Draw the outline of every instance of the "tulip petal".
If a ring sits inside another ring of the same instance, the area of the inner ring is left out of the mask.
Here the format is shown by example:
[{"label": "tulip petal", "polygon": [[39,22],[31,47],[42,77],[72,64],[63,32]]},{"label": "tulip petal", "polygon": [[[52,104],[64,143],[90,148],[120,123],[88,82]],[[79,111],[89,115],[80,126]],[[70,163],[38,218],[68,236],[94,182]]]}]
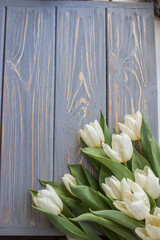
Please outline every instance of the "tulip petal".
[{"label": "tulip petal", "polygon": [[61,210],[59,208],[55,203],[50,201],[49,199],[45,198],[39,198],[37,199],[38,207],[52,213],[56,215],[60,214]]},{"label": "tulip petal", "polygon": [[102,188],[108,197],[110,197],[114,199],[118,199],[117,198],[114,194],[111,188],[107,185],[103,183],[102,184]]},{"label": "tulip petal", "polygon": [[85,126],[83,131],[81,128],[79,131],[80,138],[81,137],[82,138],[87,145],[87,146],[92,147],[94,146],[92,141],[88,135],[87,137],[87,134],[85,130]]},{"label": "tulip petal", "polygon": [[124,202],[123,201],[119,201],[117,200],[113,202],[114,206],[123,213],[124,213],[129,216],[133,218],[133,215],[127,210]]},{"label": "tulip petal", "polygon": [[110,146],[104,143],[102,143],[102,145],[103,149],[108,156],[113,160],[117,162],[122,162],[122,161],[117,152],[111,149]]},{"label": "tulip petal", "polygon": [[121,197],[121,192],[120,183],[118,179],[115,179],[111,177],[110,180],[110,186],[112,190],[116,197],[116,199],[119,199],[120,201]]},{"label": "tulip petal", "polygon": [[133,148],[132,143],[128,135],[123,133],[119,134],[121,135],[115,134],[117,135],[113,134],[112,137],[112,149],[117,152],[118,152],[119,157],[121,158],[122,162],[126,162],[126,161],[130,160],[133,154]]},{"label": "tulip petal", "polygon": [[143,240],[151,240],[145,228],[136,228],[135,231],[138,236]]},{"label": "tulip petal", "polygon": [[134,141],[138,139],[137,138],[134,132],[127,126],[126,125],[119,122],[118,121],[118,126],[123,133],[127,134],[130,138],[130,139]]},{"label": "tulip petal", "polygon": [[101,146],[101,142],[99,137],[97,133],[93,127],[87,124],[86,124],[84,128],[87,136],[90,140],[90,141],[92,144],[91,148],[92,147],[99,147]]},{"label": "tulip petal", "polygon": [[70,174],[64,174],[64,177],[68,178],[74,185],[77,185],[77,182],[75,178]]},{"label": "tulip petal", "polygon": [[137,169],[136,169],[134,174],[135,176],[135,180],[138,185],[139,185],[144,189],[146,189],[146,177],[147,173],[146,175],[143,170]]},{"label": "tulip petal", "polygon": [[88,124],[90,125],[94,128],[102,142],[104,142],[105,141],[103,132],[101,127],[98,121],[96,119],[93,123],[91,122]]},{"label": "tulip petal", "polygon": [[52,201],[62,210],[63,209],[63,205],[62,201],[54,189],[48,184],[46,185],[46,189],[50,192]]},{"label": "tulip petal", "polygon": [[146,179],[146,190],[149,195],[154,199],[157,199],[160,195],[160,189],[159,178],[157,178],[151,170],[152,169],[148,168],[148,175]]},{"label": "tulip petal", "polygon": [[128,211],[132,214],[135,219],[139,220],[143,220],[145,219],[146,215],[148,215],[150,211],[150,208],[147,206],[146,205],[143,200],[138,200],[140,201],[131,202],[125,201],[125,205]]},{"label": "tulip petal", "polygon": [[141,131],[142,119],[142,115],[138,110],[134,116],[135,119],[137,124],[136,125],[136,131],[138,141],[140,138],[141,140]]},{"label": "tulip petal", "polygon": [[156,207],[154,210],[154,215],[160,217],[160,208]]},{"label": "tulip petal", "polygon": [[70,185],[77,185],[76,179],[72,180],[74,179],[65,175],[71,175],[69,174],[65,174],[63,178],[62,176],[62,180],[65,186],[69,192],[73,195],[74,195],[71,190]]},{"label": "tulip petal", "polygon": [[130,187],[128,183],[124,177],[121,181],[120,186],[121,184],[121,200],[124,200],[124,196],[126,192],[130,193],[131,191]]},{"label": "tulip petal", "polygon": [[160,227],[157,227],[152,225],[148,225],[147,224],[146,229],[151,239],[155,240],[159,240],[160,238]]}]

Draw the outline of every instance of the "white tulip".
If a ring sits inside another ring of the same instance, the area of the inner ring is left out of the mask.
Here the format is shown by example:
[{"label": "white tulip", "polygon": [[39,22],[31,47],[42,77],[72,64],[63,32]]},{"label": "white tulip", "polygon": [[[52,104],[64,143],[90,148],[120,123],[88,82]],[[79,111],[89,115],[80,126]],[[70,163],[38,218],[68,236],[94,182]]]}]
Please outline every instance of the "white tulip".
[{"label": "white tulip", "polygon": [[136,169],[135,173],[135,181],[154,199],[157,199],[160,195],[160,185],[159,180],[148,166],[146,166],[145,165],[144,170]]},{"label": "white tulip", "polygon": [[127,181],[123,178],[121,182],[121,197],[122,201],[117,200],[113,202],[114,206],[122,212],[128,215],[133,218],[138,219],[136,220],[141,220],[145,219],[146,215],[148,215],[150,211],[150,203],[148,197],[142,188],[136,183],[129,179],[127,179]]},{"label": "white tulip", "polygon": [[102,183],[102,187],[107,196],[112,198],[115,199],[121,199],[121,190],[120,181],[114,176],[109,177],[105,178],[105,183]]},{"label": "white tulip", "polygon": [[145,228],[136,228],[135,231],[136,233],[141,239],[146,240],[159,240],[160,238],[160,208],[156,207],[154,211],[153,215],[150,215],[150,214],[146,216],[145,224]]},{"label": "white tulip", "polygon": [[76,180],[73,176],[69,174],[65,174],[62,178],[62,180],[65,186],[69,192],[73,195],[72,190],[71,192],[70,184],[75,186],[76,184],[77,186],[77,181]]},{"label": "white tulip", "polygon": [[80,129],[79,133],[81,138],[82,138],[87,145],[87,146],[92,147],[101,147],[102,143],[105,139],[104,140],[104,135],[101,127],[98,121],[96,120],[93,122],[88,123],[90,124],[85,124],[84,129],[85,130]]},{"label": "white tulip", "polygon": [[45,210],[52,213],[56,215],[60,214],[63,209],[63,204],[61,200],[54,189],[49,185],[47,183],[46,188],[47,189],[39,190],[36,196],[32,198],[36,206],[41,209]]},{"label": "white tulip", "polygon": [[136,114],[132,115],[127,115],[127,113],[124,117],[124,119],[125,123],[123,124],[118,122],[118,125],[122,132],[123,132],[128,135],[131,139],[131,140],[135,141],[136,140],[140,140],[141,138],[141,132],[142,118],[142,114],[138,111],[137,110]]},{"label": "white tulip", "polygon": [[121,163],[122,161],[123,163],[129,161],[131,159],[133,152],[133,148],[132,143],[130,139],[127,134],[121,133],[120,135],[116,134],[112,134],[112,148],[108,145],[104,143],[102,143],[102,145],[103,149],[108,156],[113,160]]}]

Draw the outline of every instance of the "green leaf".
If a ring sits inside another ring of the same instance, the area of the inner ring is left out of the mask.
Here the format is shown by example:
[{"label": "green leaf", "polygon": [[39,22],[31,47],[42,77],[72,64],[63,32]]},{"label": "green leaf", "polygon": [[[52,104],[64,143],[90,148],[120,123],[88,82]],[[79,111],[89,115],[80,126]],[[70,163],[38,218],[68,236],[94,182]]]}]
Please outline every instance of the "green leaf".
[{"label": "green leaf", "polygon": [[100,124],[104,134],[105,139],[105,143],[109,145],[110,147],[111,145],[112,138],[108,128],[106,124],[106,121],[102,112],[103,111],[99,111],[101,112],[100,120]]},{"label": "green leaf", "polygon": [[147,121],[145,117],[142,114],[142,119],[141,136],[141,144],[144,157],[147,159],[150,164],[152,169],[154,172],[156,176],[160,178],[160,150],[159,145],[158,145],[156,140],[153,136]]},{"label": "green leaf", "polygon": [[95,223],[100,224],[108,229],[109,229],[122,237],[127,240],[137,240],[137,239],[134,235],[130,230],[115,222],[111,220],[102,218],[103,217],[96,216],[90,213],[86,213],[76,218],[70,220],[75,221],[86,221],[97,222]]},{"label": "green leaf", "polygon": [[98,192],[87,186],[82,185],[78,185],[76,186],[70,185],[72,191],[74,195],[82,201],[82,202],[88,209],[91,208],[95,210],[109,209],[107,208],[109,208],[106,202],[99,196]]},{"label": "green leaf", "polygon": [[84,232],[91,238],[89,239],[96,240],[102,240],[102,238],[100,238],[96,233],[95,235],[94,231],[85,225],[81,223],[79,223]]},{"label": "green leaf", "polygon": [[46,216],[54,226],[60,230],[63,233],[68,236],[72,238],[74,238],[78,240],[85,239],[92,239],[84,233],[80,228],[75,225],[70,221],[66,218],[67,219],[62,218],[61,216],[55,215],[51,213],[33,206],[33,208],[41,212],[46,215]]},{"label": "green leaf", "polygon": [[150,202],[150,206],[151,210],[150,211],[152,215],[156,206],[156,203],[154,199],[146,192],[146,193],[148,197]]},{"label": "green leaf", "polygon": [[143,170],[145,166],[147,166],[151,168],[149,162],[140,154],[134,149],[133,148],[132,163],[132,170],[134,173],[136,169],[139,169]]},{"label": "green leaf", "polygon": [[115,128],[113,128],[113,132],[114,134],[118,134],[118,133]]},{"label": "green leaf", "polygon": [[30,189],[27,189],[30,191],[32,198],[36,196],[38,192],[38,191]]},{"label": "green leaf", "polygon": [[99,184],[102,189],[102,183],[106,182],[105,181],[105,178],[108,177],[109,177],[113,174],[112,173],[107,167],[105,167],[102,163],[101,166],[99,174]]},{"label": "green leaf", "polygon": [[102,193],[98,192],[99,196],[109,205],[111,209],[116,209],[114,205],[113,204],[113,200],[112,199],[108,197],[103,195]]},{"label": "green leaf", "polygon": [[77,214],[81,214],[85,212],[85,211],[81,202],[79,199],[75,199],[62,196],[61,197],[61,198],[63,202],[64,203],[70,208]]},{"label": "green leaf", "polygon": [[42,185],[46,186],[46,184],[48,184],[52,187],[53,187],[57,194],[63,196],[69,197],[70,198],[74,198],[71,193],[67,190],[65,186],[59,183],[55,182],[48,181],[44,181],[40,179],[38,180],[40,181]]},{"label": "green leaf", "polygon": [[159,207],[160,209],[160,196],[157,200],[156,198],[156,203],[157,207]]},{"label": "green leaf", "polygon": [[83,168],[83,170],[86,176],[89,183],[89,186],[93,189],[97,191],[98,191],[100,186],[99,187],[99,182],[97,180],[87,169],[82,166]]},{"label": "green leaf", "polygon": [[129,178],[134,181],[134,176],[132,172],[127,168],[123,165],[110,159],[106,157],[106,155],[103,150],[104,149],[98,148],[100,149],[96,148],[88,147],[87,148],[83,148],[82,151],[83,152],[87,155],[95,159],[99,162],[101,163],[109,169],[113,174],[115,176],[121,181],[123,177],[128,178]]},{"label": "green leaf", "polygon": [[119,211],[115,210],[105,210],[101,211],[91,211],[94,215],[105,218],[105,219],[109,219],[123,226],[128,228],[129,229],[134,231],[136,227],[141,227],[142,229],[145,225],[143,221],[139,221],[130,217],[127,215]]},{"label": "green leaf", "polygon": [[89,171],[80,164],[76,164],[72,165],[69,165],[70,170],[73,176],[76,178],[78,185],[86,185],[91,187],[96,190],[100,189],[99,188],[99,185],[97,180],[93,177]]}]

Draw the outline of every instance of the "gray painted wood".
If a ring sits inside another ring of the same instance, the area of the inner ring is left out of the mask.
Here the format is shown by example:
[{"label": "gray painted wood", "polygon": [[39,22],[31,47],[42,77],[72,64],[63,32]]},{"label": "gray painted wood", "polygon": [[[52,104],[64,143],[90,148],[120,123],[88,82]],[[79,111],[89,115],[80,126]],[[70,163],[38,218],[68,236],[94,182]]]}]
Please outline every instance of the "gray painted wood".
[{"label": "gray painted wood", "polygon": [[108,67],[108,120],[110,128],[116,123],[116,129],[118,129],[118,121],[123,121],[124,114],[129,113],[133,114],[138,110],[144,113],[148,119],[152,130],[155,137],[158,138],[158,131],[157,95],[156,61],[155,60],[155,46],[154,23],[153,9],[130,9],[126,11],[125,9],[114,9],[110,8],[108,11],[108,52],[109,56]]},{"label": "gray painted wood", "polygon": [[[0,8],[0,109],[1,107],[2,91],[2,87],[3,71],[3,64],[4,60],[3,62],[4,46],[4,33],[5,29],[4,31],[5,27],[5,8]],[[1,110],[0,112],[0,120],[1,118]]]},{"label": "gray painted wood", "polygon": [[56,180],[60,181],[61,177],[68,171],[67,166],[68,163],[80,163],[87,164],[82,154],[80,154],[80,142],[78,136],[78,130],[84,126],[84,124],[97,118],[99,119],[99,108],[106,112],[106,66],[105,62],[106,57],[105,52],[105,9],[93,8],[88,9],[86,8],[58,8],[57,17],[57,40],[56,73],[56,90],[55,137],[55,155],[54,176]]},{"label": "gray painted wood", "polygon": [[[89,167],[80,152],[80,145],[77,131],[87,123],[99,117],[99,108],[106,112],[107,107],[109,127],[119,120],[121,120],[125,112],[133,112],[138,109],[142,110],[153,123],[152,130],[157,129],[157,111],[155,61],[154,29],[153,16],[153,6],[149,4],[128,4],[101,2],[51,1],[23,0],[0,0],[0,6],[7,6],[7,23],[3,98],[1,170],[0,201],[0,235],[40,235],[59,235],[58,231],[50,227],[47,220],[41,215],[31,209],[31,199],[28,188],[40,189],[37,178],[60,181],[61,176],[68,171],[67,164],[81,162]],[[4,60],[1,48],[0,63]],[[106,104],[106,80],[107,82],[107,100]],[[106,59],[109,64],[106,72]],[[105,12],[108,7],[108,19]],[[54,7],[58,7],[57,15]],[[0,22],[0,30],[4,23]],[[106,57],[106,44],[108,53]],[[54,84],[56,85],[54,97]]]},{"label": "gray painted wood", "polygon": [[[20,230],[11,232],[18,235],[24,233],[27,235],[33,233],[38,235],[38,227],[42,233],[42,229],[50,228],[50,225],[43,216],[31,208],[31,197],[27,188],[37,189],[40,188],[37,178],[53,180],[53,138],[54,104],[54,74],[55,26],[55,8],[8,8],[7,12],[5,64],[3,100],[2,134],[1,155],[1,174],[0,197],[0,227],[4,227],[0,231],[4,234],[10,233],[8,229],[17,228]],[[24,228],[34,228],[30,232],[27,230],[20,231]]]},{"label": "gray painted wood", "polygon": [[110,8],[108,7],[117,8],[136,8],[134,9],[140,8],[145,9],[149,8],[149,9],[153,8],[153,4],[151,3],[124,3],[100,1],[85,1],[83,0],[79,1],[71,0],[73,1],[64,0],[60,1],[54,0],[24,0],[13,0],[15,1],[9,0],[0,0],[0,6],[33,6],[44,7],[42,6],[63,7],[81,7],[79,8],[88,7],[103,7]]}]

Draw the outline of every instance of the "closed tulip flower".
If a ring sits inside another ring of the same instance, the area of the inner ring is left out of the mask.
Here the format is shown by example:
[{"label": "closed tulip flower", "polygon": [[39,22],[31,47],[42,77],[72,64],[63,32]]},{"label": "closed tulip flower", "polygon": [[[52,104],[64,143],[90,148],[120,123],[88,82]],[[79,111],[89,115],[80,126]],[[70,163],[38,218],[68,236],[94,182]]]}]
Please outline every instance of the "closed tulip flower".
[{"label": "closed tulip flower", "polygon": [[93,122],[88,123],[90,124],[85,124],[84,129],[85,130],[80,129],[79,133],[81,138],[82,138],[87,145],[87,146],[92,147],[101,147],[102,143],[103,141],[104,143],[104,135],[101,127],[98,121],[96,120]]},{"label": "closed tulip flower", "polygon": [[37,195],[34,198],[33,196],[33,200],[36,206],[41,209],[45,210],[56,215],[60,214],[63,209],[63,204],[61,200],[54,189],[49,185],[47,183],[46,188],[47,189],[39,190]]},{"label": "closed tulip flower", "polygon": [[132,143],[128,135],[123,133],[119,134],[121,135],[115,134],[117,135],[113,134],[112,137],[112,148],[108,145],[104,143],[102,143],[103,150],[105,151],[105,152],[111,159],[120,163],[123,163],[129,161],[131,159],[133,152],[133,148]]},{"label": "closed tulip flower", "polygon": [[160,187],[159,180],[148,166],[146,166],[145,165],[144,170],[136,169],[135,173],[135,179],[138,185],[139,184],[153,199],[157,199],[160,195]]},{"label": "closed tulip flower", "polygon": [[120,123],[118,123],[118,125],[122,132],[128,135],[131,139],[131,140],[135,141],[136,140],[140,140],[141,138],[141,132],[142,118],[142,114],[138,111],[137,110],[136,114],[132,115],[127,115],[127,113],[124,117],[125,124],[124,122],[124,124]]},{"label": "closed tulip flower", "polygon": [[114,205],[117,209],[133,218],[137,219],[138,220],[143,220],[149,214],[150,210],[150,203],[148,197],[142,188],[136,183],[129,179],[127,179],[127,181],[123,179],[121,186],[122,196],[121,194],[122,201],[117,200],[113,202]]},{"label": "closed tulip flower", "polygon": [[73,176],[69,174],[65,174],[62,178],[62,180],[65,186],[69,192],[73,195],[72,190],[71,192],[70,184],[73,185],[77,185],[77,181],[76,180]]},{"label": "closed tulip flower", "polygon": [[146,216],[145,224],[145,228],[136,228],[135,231],[138,236],[143,240],[159,240],[160,238],[160,208],[156,207],[154,211],[154,213],[155,214],[151,215],[150,214]]},{"label": "closed tulip flower", "polygon": [[109,177],[105,178],[105,183],[102,183],[102,187],[107,196],[112,198],[115,199],[119,199],[120,201],[121,197],[121,190],[120,181],[114,176]]}]

